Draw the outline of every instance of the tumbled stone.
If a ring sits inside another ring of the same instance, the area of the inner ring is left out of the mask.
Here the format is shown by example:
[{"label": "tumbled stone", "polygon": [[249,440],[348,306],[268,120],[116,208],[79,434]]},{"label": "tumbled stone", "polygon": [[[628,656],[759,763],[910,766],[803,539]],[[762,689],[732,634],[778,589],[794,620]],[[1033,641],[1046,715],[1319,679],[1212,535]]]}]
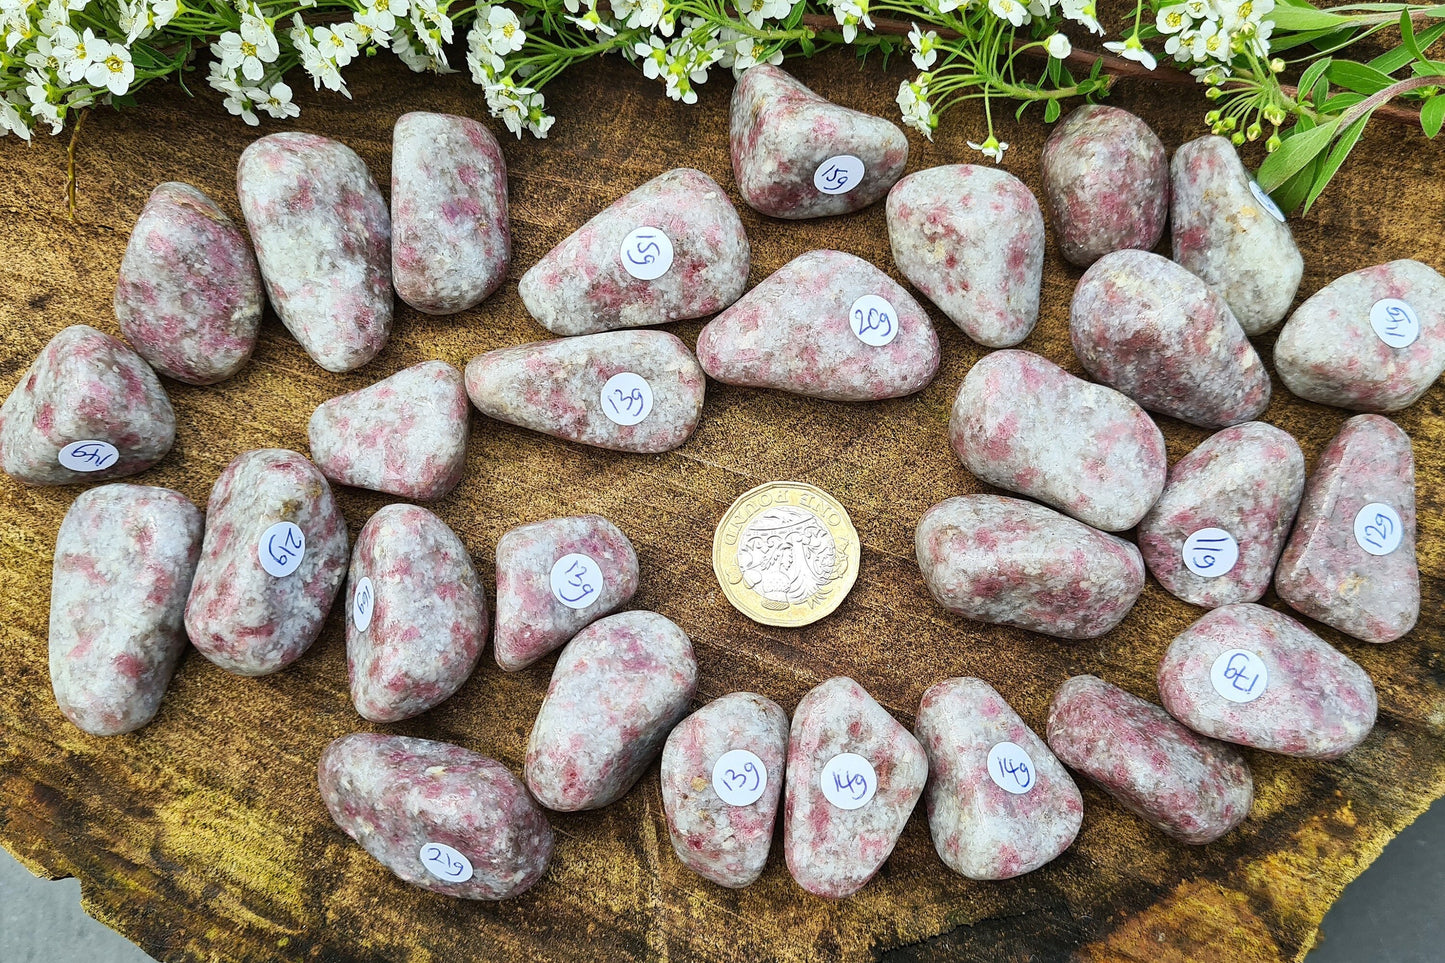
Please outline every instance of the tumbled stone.
[{"label": "tumbled stone", "polygon": [[1297,442],[1286,432],[1262,422],[1250,422],[1217,432],[1172,467],[1164,493],[1139,524],[1136,540],[1148,569],[1166,590],[1184,601],[1207,608],[1259,599],[1268,587],[1305,487],[1305,462]]},{"label": "tumbled stone", "polygon": [[1216,608],[1176,637],[1168,649],[1158,671],[1158,686],[1163,704],[1170,714],[1193,730],[1216,739],[1291,756],[1334,760],[1357,745],[1371,732],[1377,713],[1377,695],[1365,670],[1291,618],[1260,605],[1243,603]]},{"label": "tumbled stone", "polygon": [[1347,274],[1325,287],[1299,306],[1279,334],[1274,355],[1276,370],[1291,392],[1307,400],[1370,413],[1396,411],[1412,405],[1432,386],[1445,368],[1445,276],[1418,261],[1402,259]]},{"label": "tumbled stone", "polygon": [[1009,497],[980,494],[954,497],[935,505],[920,519],[915,536],[916,557],[929,592],[949,611],[988,623],[1010,625],[1066,639],[1095,638],[1109,631],[1128,614],[1144,587],[1145,567],[1134,545],[1037,504]]},{"label": "tumbled stone", "polygon": [[1091,375],[1134,399],[1145,408],[1205,428],[1220,428],[1256,418],[1269,404],[1271,389],[1267,371],[1226,303],[1199,279],[1173,262],[1146,251],[1127,250],[1105,255],[1088,270],[1075,289],[1070,316],[1071,343],[1081,362]]},{"label": "tumbled stone", "polygon": [[56,485],[107,480],[132,475],[150,468],[168,453],[174,442],[175,418],[171,404],[154,371],[124,343],[87,325],[71,325],[54,336],[24,373],[0,409],[0,465],[15,480],[34,485]]},{"label": "tumbled stone", "polygon": [[386,345],[392,321],[393,301],[389,264],[391,227],[385,200],[362,159],[348,147],[328,138],[301,132],[283,132],[260,137],[241,153],[237,174],[237,193],[271,302],[277,315],[313,360],[330,372],[347,372],[368,363]]},{"label": "tumbled stone", "polygon": [[1006,347],[1019,343],[1032,331],[1038,319],[1045,239],[1043,216],[1036,198],[1024,183],[1005,171],[977,165],[960,164],[936,167],[914,173],[897,182],[887,196],[887,221],[893,258],[899,270],[971,339],[988,347]]},{"label": "tumbled stone", "polygon": [[630,611],[604,618],[580,631],[560,654],[526,749],[526,784],[541,805],[558,812],[601,808],[621,798],[655,760],[669,731],[685,714],[696,688],[697,664],[687,635],[671,621],[651,611]]},{"label": "tumbled stone", "polygon": [[1150,249],[1160,242],[1169,210],[1169,167],[1163,144],[1145,122],[1124,110],[1090,103],[1076,109],[1056,124],[1044,146],[1040,163],[1043,185],[1062,254],[1071,263],[1086,267],[1104,255],[1124,249]]},{"label": "tumbled stone", "polygon": [[730,106],[730,139],[732,166],[743,201],[762,214],[780,218],[797,219],[843,214],[862,209],[883,197],[903,173],[908,154],[908,140],[897,126],[882,118],[838,106],[826,100],[777,67],[762,63],[748,69],[736,82]]},{"label": "tumbled stone", "polygon": [[1244,167],[1233,144],[1224,137],[1211,135],[1186,143],[1176,150],[1171,165],[1171,229],[1173,260],[1200,278],[1224,299],[1242,328],[1251,336],[1270,330],[1284,318],[1295,296],[1303,274],[1304,262],[1283,214]]},{"label": "tumbled stone", "polygon": [[1020,350],[1000,350],[985,356],[970,369],[956,395],[949,423],[950,443],[970,472],[987,483],[1036,498],[1097,528],[1112,532],[1132,528],[1155,501],[1166,483],[1167,459],[1163,435],[1146,413],[1128,397],[1110,388],[1083,381],[1039,355]]},{"label": "tumbled stone", "polygon": [[89,489],[74,499],[57,534],[50,599],[49,662],[53,690],[61,712],[79,728],[98,737],[126,733],[144,726],[155,716],[186,643],[182,622],[186,598],[200,553],[203,515],[185,496],[169,489],[114,483]]},{"label": "tumbled stone", "polygon": [[801,255],[779,269],[705,327],[697,340],[698,359],[709,376],[724,383],[757,388],[771,388],[834,401],[868,401],[905,396],[921,389],[931,381],[940,361],[939,341],[925,312],[902,287],[874,266],[854,255],[821,249]]},{"label": "tumbled stone", "polygon": [[751,249],[739,217],[723,189],[705,173],[682,167],[656,177],[619,199],[560,243],[522,276],[518,290],[528,311],[547,329],[559,335],[575,335],[659,324],[710,315],[733,303],[746,289]]},{"label": "tumbled stone", "polygon": [[323,402],[312,414],[308,430],[311,451],[317,468],[331,481],[419,500],[436,500],[454,489],[463,475],[470,411],[462,374],[444,361],[428,361],[407,368],[373,385]]},{"label": "tumbled stone", "polygon": [[782,789],[789,725],[787,713],[773,701],[751,692],[735,692],[716,699],[681,722],[667,738],[661,761],[661,792],[673,849],[684,866],[713,882],[733,889],[747,886],[760,876],[769,854]]},{"label": "tumbled stone", "polygon": [[501,900],[521,895],[545,874],[553,848],[553,832],[545,816],[528,795],[520,780],[499,762],[456,745],[402,736],[356,733],[333,740],[323,752],[317,768],[320,794],[336,824],[391,872],[412,885],[449,896],[482,900]]},{"label": "tumbled stone", "polygon": [[465,384],[473,404],[483,413],[498,420],[568,440],[607,449],[638,453],[660,453],[679,447],[691,436],[701,416],[706,381],[704,372],[685,344],[672,334],[654,331],[617,331],[498,349],[473,358],[465,370]]},{"label": "tumbled stone", "polygon": [[1388,419],[1378,415],[1360,415],[1348,420],[1323,452],[1307,484],[1295,526],[1276,569],[1275,586],[1278,596],[1299,612],[1366,642],[1384,643],[1400,638],[1416,625],[1420,608],[1420,578],[1416,555],[1416,517],[1414,463],[1409,437]]},{"label": "tumbled stone", "polygon": [[929,759],[929,779],[925,797],[931,834],[939,856],[950,869],[966,877],[981,880],[1009,879],[1038,869],[1068,848],[1076,836],[1083,818],[1083,798],[1071,777],[1043,742],[989,684],[977,678],[952,678],[936,684],[924,693],[914,730]]},{"label": "tumbled stone", "polygon": [[1208,843],[1228,833],[1247,817],[1253,800],[1253,777],[1243,757],[1232,747],[1197,734],[1173,719],[1165,710],[1099,678],[1084,674],[1065,681],[1055,694],[1048,717],[1047,742],[1059,760],[1088,777],[1126,809],[1177,840],[1194,845]]},{"label": "tumbled stone", "polygon": [[213,487],[207,506],[204,543],[186,607],[185,624],[190,640],[201,653],[223,669],[246,677],[278,672],[301,656],[315,642],[347,570],[347,528],[324,476],[300,454],[282,449],[259,449],[240,454],[224,470]]},{"label": "tumbled stone", "polygon": [[839,899],[856,893],[877,873],[892,851],[923,790],[928,774],[928,760],[917,740],[851,678],[835,676],[805,694],[794,714],[788,744],[784,826],[786,864],[797,883],[813,895]]},{"label": "tumbled stone", "polygon": [[639,585],[638,559],[630,540],[610,521],[596,514],[544,520],[514,527],[498,540],[496,552],[496,632],[493,649],[498,665],[507,672],[522,669],[567,643],[580,630],[630,601]]},{"label": "tumbled stone", "polygon": [[209,385],[231,377],[248,362],[255,344],[263,306],[260,274],[250,242],[216,203],[198,189],[185,183],[169,182],[155,187],[133,228],[120,268],[112,305],[122,332],[143,358],[160,373],[190,384]]}]

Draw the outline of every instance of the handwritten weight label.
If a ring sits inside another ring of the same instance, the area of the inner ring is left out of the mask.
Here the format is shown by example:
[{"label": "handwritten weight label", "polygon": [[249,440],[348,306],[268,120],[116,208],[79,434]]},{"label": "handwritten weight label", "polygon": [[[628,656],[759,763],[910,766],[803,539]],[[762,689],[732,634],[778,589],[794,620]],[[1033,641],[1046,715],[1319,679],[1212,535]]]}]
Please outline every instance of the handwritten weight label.
[{"label": "handwritten weight label", "polygon": [[879,347],[889,344],[897,337],[899,326],[896,312],[890,302],[878,295],[866,294],[855,300],[849,309],[849,322],[851,330],[860,341],[870,346]]},{"label": "handwritten weight label", "polygon": [[1198,530],[1188,536],[1183,545],[1182,554],[1184,564],[1193,574],[1206,578],[1218,577],[1226,574],[1235,567],[1239,556],[1239,546],[1235,539],[1225,530],[1211,527]]},{"label": "handwritten weight label", "polygon": [[1234,703],[1249,703],[1260,697],[1268,687],[1268,670],[1262,659],[1256,654],[1247,650],[1231,649],[1219,655],[1213,664],[1210,677],[1213,687],[1220,696]]},{"label": "handwritten weight label", "polygon": [[445,844],[427,841],[420,849],[419,856],[423,866],[431,875],[446,882],[455,883],[464,883],[473,877],[473,866],[465,855]]},{"label": "handwritten weight label", "polygon": [[573,553],[563,556],[554,563],[550,573],[550,584],[553,596],[560,602],[570,608],[580,610],[592,604],[598,597],[604,585],[604,579],[598,563],[587,554]]},{"label": "handwritten weight label", "polygon": [[713,788],[719,797],[730,806],[748,806],[760,799],[767,787],[767,773],[763,762],[757,755],[746,749],[734,749],[726,752],[715,763],[712,775]]},{"label": "handwritten weight label", "polygon": [[359,631],[365,631],[371,623],[374,610],[375,592],[371,578],[363,576],[357,583],[353,596],[352,612],[354,627]]},{"label": "handwritten weight label", "polygon": [[824,194],[839,195],[848,193],[860,184],[865,172],[865,166],[862,160],[855,156],[844,154],[831,157],[821,163],[815,170],[813,181],[816,189]]},{"label": "handwritten weight label", "polygon": [[667,273],[673,262],[674,250],[669,238],[661,229],[652,227],[641,227],[633,230],[624,239],[618,254],[624,269],[634,278],[647,281],[654,280]]},{"label": "handwritten weight label", "polygon": [[59,452],[57,459],[60,465],[68,470],[86,473],[104,470],[113,466],[118,458],[118,450],[108,442],[97,440],[83,440],[69,443]]},{"label": "handwritten weight label", "polygon": [[865,758],[855,753],[842,753],[835,756],[825,765],[820,780],[820,787],[829,803],[841,809],[854,810],[866,806],[873,798],[877,789],[877,777],[873,765]]},{"label": "handwritten weight label", "polygon": [[630,372],[623,372],[610,377],[601,390],[600,401],[604,414],[613,422],[622,426],[636,425],[645,419],[653,408],[653,394],[648,382],[640,375]]},{"label": "handwritten weight label", "polygon": [[1365,505],[1356,515],[1354,521],[1354,532],[1357,544],[1368,553],[1375,556],[1389,555],[1399,547],[1403,538],[1403,523],[1395,509],[1386,504],[1377,502]]},{"label": "handwritten weight label", "polygon": [[1412,305],[1405,301],[1394,298],[1386,298],[1375,302],[1372,306],[1370,312],[1371,327],[1382,342],[1393,348],[1399,349],[1411,346],[1420,336],[1420,324],[1418,315]]},{"label": "handwritten weight label", "polygon": [[1016,744],[1005,741],[994,745],[990,750],[988,756],[988,773],[993,782],[1002,789],[1012,794],[1021,795],[1030,791],[1036,783],[1036,774],[1032,759],[1024,749]]},{"label": "handwritten weight label", "polygon": [[285,577],[295,572],[304,558],[306,542],[304,532],[292,522],[285,521],[272,524],[262,535],[257,547],[259,561],[266,572],[275,577]]}]

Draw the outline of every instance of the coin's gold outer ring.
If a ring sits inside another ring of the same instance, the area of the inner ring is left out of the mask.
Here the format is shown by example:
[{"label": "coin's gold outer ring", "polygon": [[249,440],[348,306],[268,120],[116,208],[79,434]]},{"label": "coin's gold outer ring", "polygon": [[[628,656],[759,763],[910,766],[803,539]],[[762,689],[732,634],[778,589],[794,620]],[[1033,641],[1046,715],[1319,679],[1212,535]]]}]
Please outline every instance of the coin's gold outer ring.
[{"label": "coin's gold outer ring", "polygon": [[[845,508],[833,497],[817,487],[802,482],[770,482],[751,489],[736,499],[723,516],[715,532],[713,551],[714,572],[727,599],[737,610],[760,624],[782,627],[800,627],[818,621],[834,612],[854,586],[859,573],[860,553],[859,537]],[[775,602],[764,598],[745,583],[737,561],[739,539],[751,520],[762,511],[778,506],[790,506],[803,509],[815,515],[832,536],[838,565],[833,579],[820,591],[803,603]]]}]

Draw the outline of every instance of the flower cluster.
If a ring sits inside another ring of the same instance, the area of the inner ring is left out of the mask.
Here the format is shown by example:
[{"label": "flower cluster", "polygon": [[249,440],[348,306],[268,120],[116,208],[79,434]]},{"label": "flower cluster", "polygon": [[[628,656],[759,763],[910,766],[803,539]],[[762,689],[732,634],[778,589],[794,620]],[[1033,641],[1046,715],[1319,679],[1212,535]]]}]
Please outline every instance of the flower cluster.
[{"label": "flower cluster", "polygon": [[1275,0],[1181,0],[1159,8],[1156,18],[1156,28],[1166,39],[1164,50],[1178,62],[1204,65],[1196,75],[1202,78],[1205,74],[1222,79],[1230,75],[1229,63],[1242,54],[1263,60],[1268,58],[1274,22],[1266,17],[1275,8]]}]

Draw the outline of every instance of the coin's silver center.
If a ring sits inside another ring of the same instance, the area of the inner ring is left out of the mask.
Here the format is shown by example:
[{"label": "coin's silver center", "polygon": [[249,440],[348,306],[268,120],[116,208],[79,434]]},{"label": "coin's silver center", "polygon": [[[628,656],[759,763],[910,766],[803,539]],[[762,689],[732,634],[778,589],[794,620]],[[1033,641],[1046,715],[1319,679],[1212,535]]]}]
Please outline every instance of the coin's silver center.
[{"label": "coin's silver center", "polygon": [[760,513],[748,522],[740,538],[736,558],[744,583],[757,594],[774,603],[801,604],[816,596],[836,575],[837,552],[833,536],[817,516],[805,509],[791,506],[776,506]]}]

